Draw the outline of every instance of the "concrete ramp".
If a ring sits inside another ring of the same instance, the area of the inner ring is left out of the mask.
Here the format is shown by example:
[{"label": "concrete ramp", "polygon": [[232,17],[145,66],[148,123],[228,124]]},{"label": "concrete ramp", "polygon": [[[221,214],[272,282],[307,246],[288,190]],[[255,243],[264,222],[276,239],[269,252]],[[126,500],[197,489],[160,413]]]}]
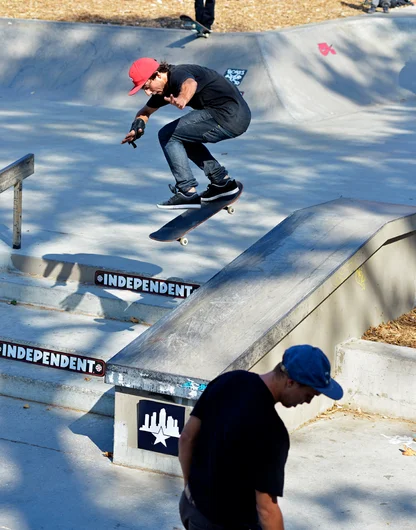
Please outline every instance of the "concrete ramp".
[{"label": "concrete ramp", "polygon": [[[140,56],[149,56],[172,63],[198,63],[224,73],[228,68],[247,69],[249,73],[244,90],[250,94],[250,105],[258,112],[265,114],[276,110],[276,97],[268,75],[268,70],[262,59],[259,38],[256,34],[217,34],[209,41],[196,39],[193,33],[185,30],[169,30],[83,24],[57,23],[2,19],[0,23],[0,44],[2,51],[0,59],[0,92],[4,90],[27,97],[33,95],[47,99],[108,107],[137,107],[138,97],[132,98],[127,95],[132,86],[127,74],[130,64]],[[262,96],[256,96],[261,86]]]},{"label": "concrete ramp", "polygon": [[130,87],[126,72],[132,61],[140,56],[151,56],[174,63],[200,63],[224,73],[227,68],[240,68],[249,70],[243,89],[253,111],[268,121],[272,119],[304,121],[314,121],[355,112],[369,105],[404,101],[416,94],[416,8],[408,8],[386,17],[361,17],[259,34],[252,33],[214,34],[210,42],[198,40],[188,31],[12,20],[0,20],[0,44],[2,51],[0,62],[0,89],[27,96],[34,95],[56,100],[103,106],[130,106],[134,101],[125,94]]},{"label": "concrete ramp", "polygon": [[290,116],[297,121],[315,121],[355,112],[371,105],[402,102],[416,95],[416,8],[401,11],[396,17],[363,17],[291,29],[286,31],[266,33],[258,39],[264,60],[269,68],[269,74],[277,96]]}]

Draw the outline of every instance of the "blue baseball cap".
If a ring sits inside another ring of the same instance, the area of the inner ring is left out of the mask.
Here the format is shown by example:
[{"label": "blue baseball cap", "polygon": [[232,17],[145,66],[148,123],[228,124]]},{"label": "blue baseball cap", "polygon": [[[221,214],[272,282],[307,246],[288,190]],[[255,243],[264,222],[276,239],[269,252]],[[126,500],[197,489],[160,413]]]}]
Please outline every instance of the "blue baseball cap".
[{"label": "blue baseball cap", "polygon": [[282,361],[284,370],[290,378],[297,382],[308,386],[332,399],[337,400],[342,398],[343,394],[343,389],[330,375],[331,368],[330,363],[326,355],[319,348],[308,345],[299,345],[288,348],[284,353]]}]

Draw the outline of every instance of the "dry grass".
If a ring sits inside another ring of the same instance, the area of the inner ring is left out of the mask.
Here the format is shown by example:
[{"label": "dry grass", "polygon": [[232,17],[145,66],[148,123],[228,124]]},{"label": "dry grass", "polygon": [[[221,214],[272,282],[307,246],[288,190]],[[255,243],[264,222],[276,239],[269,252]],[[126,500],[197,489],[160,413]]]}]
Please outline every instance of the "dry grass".
[{"label": "dry grass", "polygon": [[[66,0],[0,0],[0,17],[76,22],[103,23],[151,27],[176,28],[180,27],[178,16],[184,13],[194,17],[194,0]],[[256,0],[217,0],[216,5],[216,18],[213,30],[223,32],[248,31],[262,31],[288,27],[363,14],[362,0],[352,0],[348,2],[337,0]]]},{"label": "dry grass", "polygon": [[373,341],[408,347],[416,348],[416,309],[414,309],[408,313],[401,316],[396,320],[383,323],[376,327],[372,327],[363,334],[362,339]]}]

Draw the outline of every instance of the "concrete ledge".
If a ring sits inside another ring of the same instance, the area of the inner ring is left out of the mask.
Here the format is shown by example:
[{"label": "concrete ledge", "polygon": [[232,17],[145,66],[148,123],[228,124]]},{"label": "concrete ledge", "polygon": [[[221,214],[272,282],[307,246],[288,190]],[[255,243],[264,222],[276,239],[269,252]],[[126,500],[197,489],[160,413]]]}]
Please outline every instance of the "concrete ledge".
[{"label": "concrete ledge", "polygon": [[[112,358],[107,367],[106,382],[118,386],[195,399],[204,388],[203,384],[225,371],[236,369],[268,370],[279,361],[283,352],[272,350],[283,342],[313,341],[333,358],[334,346],[351,335],[356,336],[360,326],[366,331],[370,315],[375,324],[380,318],[380,312],[403,314],[414,302],[414,279],[416,266],[413,259],[415,242],[413,235],[416,228],[416,207],[343,199],[338,199],[295,212],[257,242],[194,293],[177,308],[158,322]],[[320,331],[325,318],[318,324],[314,318],[322,319],[323,306],[333,318],[340,309],[345,323],[342,328]],[[384,245],[390,258],[396,250],[402,253],[408,272],[397,277],[397,264],[383,254],[373,261],[373,256]],[[371,258],[375,267],[361,273],[353,284],[346,281]],[[302,337],[296,336],[297,329],[303,327]],[[268,355],[267,364],[259,364]],[[397,246],[386,244],[397,240]],[[347,312],[354,324],[348,323]],[[378,294],[383,283],[382,298]],[[347,285],[347,292],[339,288]],[[363,308],[357,313],[359,304]]]},{"label": "concrete ledge", "polygon": [[[189,413],[208,382],[221,373],[235,369],[245,369],[260,373],[269,371],[279,362],[285,349],[291,345],[308,342],[322,348],[334,364],[336,346],[350,336],[357,336],[389,315],[397,316],[413,307],[415,295],[416,251],[416,211],[414,207],[344,199],[340,199],[295,212],[282,222],[196,291],[175,310],[163,318],[113,357],[107,364],[106,382],[116,386],[114,460],[121,463],[174,474],[173,453],[171,459],[147,454],[148,447],[136,439],[139,428],[137,409],[148,392],[153,394],[152,400],[174,405],[171,418],[177,419]],[[319,397],[310,405],[285,410],[282,416],[289,430],[295,429],[331,406],[330,399]],[[153,435],[164,426],[160,419],[160,425],[154,423]],[[156,420],[160,404],[154,405],[152,416]],[[397,255],[401,262],[400,275],[397,270]]]},{"label": "concrete ledge", "polygon": [[337,380],[343,385],[345,393],[342,402],[359,407],[363,410],[388,416],[401,418],[416,421],[416,394],[415,390],[416,374],[416,350],[412,348],[396,346],[383,343],[361,340],[351,340],[337,346],[336,351]]}]

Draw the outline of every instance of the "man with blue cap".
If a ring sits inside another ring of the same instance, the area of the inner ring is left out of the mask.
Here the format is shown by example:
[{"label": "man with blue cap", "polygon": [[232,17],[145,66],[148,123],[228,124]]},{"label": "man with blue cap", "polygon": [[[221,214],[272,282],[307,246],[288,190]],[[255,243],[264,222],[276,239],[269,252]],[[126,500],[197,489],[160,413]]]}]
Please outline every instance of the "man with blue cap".
[{"label": "man with blue cap", "polygon": [[185,487],[180,502],[180,511],[182,522],[187,530],[202,528],[206,530],[284,530],[283,518],[277,499],[283,496],[284,471],[289,449],[289,434],[275,408],[275,403],[280,403],[285,407],[295,407],[300,404],[311,402],[314,397],[322,394],[335,400],[342,399],[343,389],[330,375],[331,367],[328,358],[319,348],[308,345],[298,345],[288,348],[284,353],[282,361],[271,371],[261,375],[242,370],[223,373],[209,384],[194,407],[189,420],[182,431],[179,443],[179,458],[183,472]]}]

